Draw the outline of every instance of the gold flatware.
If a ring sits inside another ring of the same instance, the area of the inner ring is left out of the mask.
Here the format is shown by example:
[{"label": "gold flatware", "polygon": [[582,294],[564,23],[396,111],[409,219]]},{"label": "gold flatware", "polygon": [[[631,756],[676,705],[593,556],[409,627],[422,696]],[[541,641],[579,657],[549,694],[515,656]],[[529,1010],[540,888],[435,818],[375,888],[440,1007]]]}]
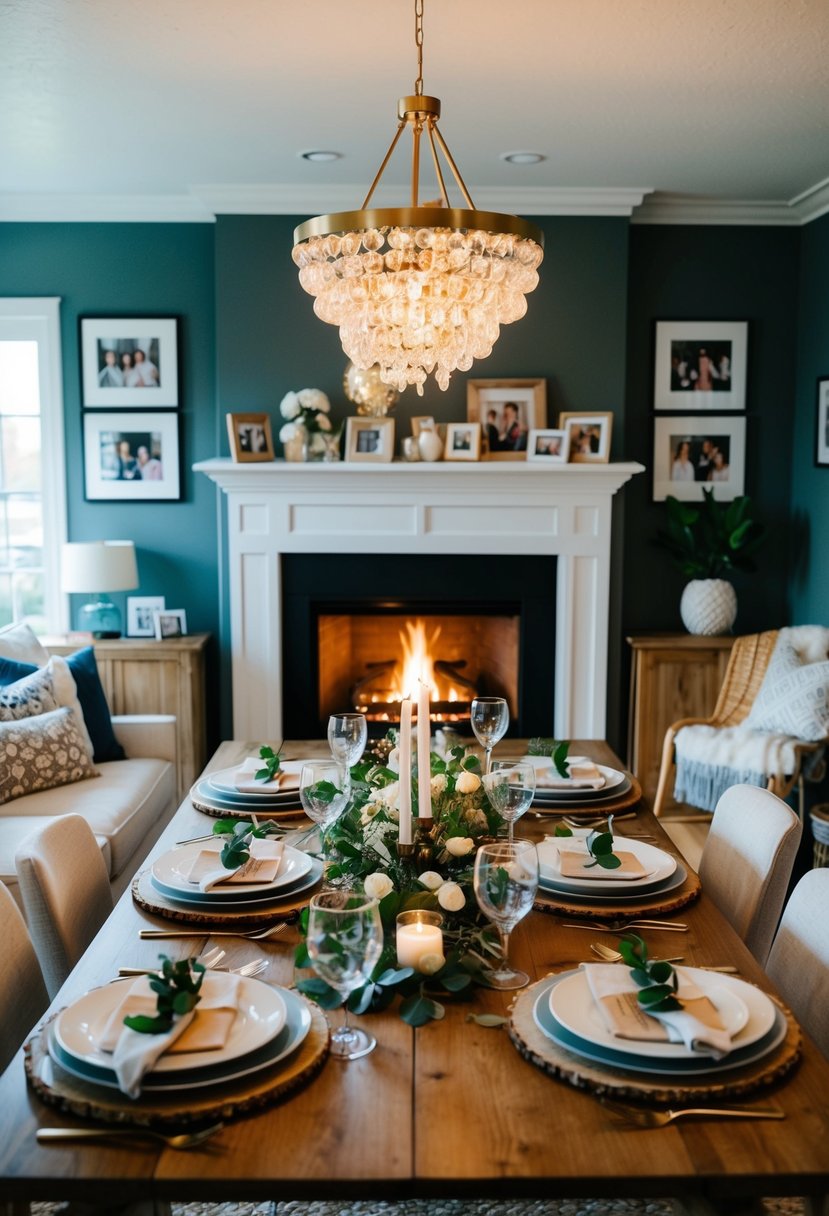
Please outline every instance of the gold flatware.
[{"label": "gold flatware", "polygon": [[669,931],[674,932],[688,932],[688,925],[682,922],[671,922],[655,921],[633,918],[609,922],[592,921],[588,923],[562,922],[562,927],[566,928],[618,933],[636,928],[651,930],[657,932]]},{"label": "gold flatware", "polygon": [[600,1101],[614,1116],[641,1128],[660,1128],[682,1118],[709,1118],[782,1119],[786,1117],[784,1111],[777,1106],[757,1107],[683,1108],[663,1111],[635,1107],[602,1097]]},{"label": "gold flatware", "polygon": [[[219,968],[215,963],[210,965],[207,969],[237,975],[248,978],[252,978],[262,973],[269,966],[268,959],[256,959],[236,968]],[[121,967],[118,973],[120,977],[147,975],[157,975],[161,974],[157,969]]]},{"label": "gold flatware", "polygon": [[[560,817],[564,823],[571,827],[582,828],[590,828],[606,824],[608,817],[613,813],[609,811],[609,815],[593,815],[586,817],[580,817],[567,814],[562,814]],[[613,815],[614,825],[619,822],[628,819],[636,817],[637,812],[633,811],[623,813],[619,815]]]},{"label": "gold flatware", "polygon": [[197,1146],[211,1137],[223,1128],[223,1123],[218,1123],[194,1132],[169,1135],[144,1127],[42,1128],[37,1130],[37,1142],[42,1143],[57,1143],[85,1139],[106,1140],[119,1138],[147,1138],[158,1141],[170,1148],[177,1150],[186,1150]]},{"label": "gold flatware", "polygon": [[[598,957],[607,962],[615,963],[623,961],[621,953],[606,946],[602,943],[591,943],[590,949]],[[739,970],[734,966],[717,966],[695,965],[699,969],[717,973],[736,974]],[[661,961],[672,963],[684,961],[684,956],[676,956],[652,961]]]},{"label": "gold flatware", "polygon": [[258,941],[268,940],[280,934],[287,926],[288,922],[283,921],[259,930],[245,931],[213,930],[206,928],[199,930],[164,930],[144,929],[139,932],[139,937],[143,939],[163,939],[187,937],[207,936],[211,938],[230,937]]}]

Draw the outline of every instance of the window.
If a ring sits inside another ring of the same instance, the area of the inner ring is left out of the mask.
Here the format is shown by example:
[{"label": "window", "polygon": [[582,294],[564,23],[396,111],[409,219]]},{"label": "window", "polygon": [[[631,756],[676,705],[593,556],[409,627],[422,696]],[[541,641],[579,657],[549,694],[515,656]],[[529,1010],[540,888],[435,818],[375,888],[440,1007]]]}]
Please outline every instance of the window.
[{"label": "window", "polygon": [[66,597],[60,592],[59,577],[60,546],[66,540],[66,521],[61,360],[58,299],[6,299],[0,299],[0,626],[23,619],[39,632],[58,631],[66,628]]}]

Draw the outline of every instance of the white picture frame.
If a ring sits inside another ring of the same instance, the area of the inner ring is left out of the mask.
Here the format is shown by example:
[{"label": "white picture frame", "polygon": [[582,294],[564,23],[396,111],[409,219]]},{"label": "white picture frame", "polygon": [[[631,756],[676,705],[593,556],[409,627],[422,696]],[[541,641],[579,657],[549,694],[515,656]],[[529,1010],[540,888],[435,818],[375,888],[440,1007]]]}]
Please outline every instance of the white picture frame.
[{"label": "white picture frame", "polygon": [[[179,414],[173,412],[138,413],[120,412],[106,413],[91,411],[83,414],[85,497],[88,501],[179,501],[180,496]],[[142,447],[148,454],[147,476],[141,472]]]},{"label": "white picture frame", "polygon": [[543,429],[537,428],[530,431],[527,452],[527,461],[548,464],[558,464],[562,465],[568,463],[569,451],[569,436],[566,429]]},{"label": "white picture frame", "polygon": [[135,638],[155,638],[155,613],[165,611],[165,596],[127,596],[127,636]]},{"label": "white picture frame", "polygon": [[[748,321],[656,321],[654,368],[654,410],[687,413],[691,411],[713,411],[717,413],[746,410]],[[708,388],[700,388],[703,376]]]},{"label": "white picture frame", "polygon": [[[82,395],[82,408],[138,409],[179,408],[178,317],[80,317],[80,332]],[[141,354],[140,365],[136,352]]]},{"label": "white picture frame", "polygon": [[610,455],[614,414],[610,411],[568,411],[559,413],[559,428],[567,432],[568,442],[568,463],[609,463]]},{"label": "white picture frame", "polygon": [[187,632],[186,611],[182,609],[166,609],[156,610],[154,614],[154,635],[157,640],[166,640],[170,638],[186,636]]},{"label": "white picture frame", "polygon": [[670,495],[682,501],[702,501],[704,488],[713,489],[718,500],[729,501],[744,494],[746,417],[691,414],[682,416],[655,417],[654,424],[653,501],[662,501]]}]

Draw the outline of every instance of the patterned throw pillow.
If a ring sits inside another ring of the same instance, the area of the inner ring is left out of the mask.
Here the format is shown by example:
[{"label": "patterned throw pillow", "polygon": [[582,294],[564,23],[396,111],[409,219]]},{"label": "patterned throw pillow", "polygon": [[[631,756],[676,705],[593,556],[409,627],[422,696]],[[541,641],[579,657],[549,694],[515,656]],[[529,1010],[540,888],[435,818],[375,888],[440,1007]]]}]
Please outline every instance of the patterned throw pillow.
[{"label": "patterned throw pillow", "polygon": [[0,723],[0,804],[31,793],[77,782],[99,775],[92,762],[85,742],[79,732],[71,708],[63,707],[37,716]]},{"label": "patterned throw pillow", "polygon": [[18,720],[43,714],[65,706],[71,710],[78,730],[85,743],[90,760],[93,754],[93,748],[78,698],[76,684],[65,659],[58,656],[52,656],[45,666],[4,687],[0,687],[0,722]]},{"label": "patterned throw pillow", "polygon": [[782,629],[762,683],[746,722],[751,729],[795,736],[803,741],[816,742],[829,736],[829,661],[802,662],[789,635],[792,631]]}]

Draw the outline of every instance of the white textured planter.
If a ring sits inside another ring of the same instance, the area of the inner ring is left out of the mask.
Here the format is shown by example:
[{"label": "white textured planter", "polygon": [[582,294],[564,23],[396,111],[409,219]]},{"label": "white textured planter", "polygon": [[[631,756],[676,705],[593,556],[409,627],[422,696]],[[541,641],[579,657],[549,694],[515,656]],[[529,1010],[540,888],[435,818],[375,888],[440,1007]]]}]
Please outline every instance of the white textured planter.
[{"label": "white textured planter", "polygon": [[686,585],[680,601],[680,614],[684,625],[690,634],[710,636],[723,634],[730,631],[736,618],[737,610],[737,600],[735,591],[731,584],[721,579],[709,579],[705,580],[693,580]]}]

